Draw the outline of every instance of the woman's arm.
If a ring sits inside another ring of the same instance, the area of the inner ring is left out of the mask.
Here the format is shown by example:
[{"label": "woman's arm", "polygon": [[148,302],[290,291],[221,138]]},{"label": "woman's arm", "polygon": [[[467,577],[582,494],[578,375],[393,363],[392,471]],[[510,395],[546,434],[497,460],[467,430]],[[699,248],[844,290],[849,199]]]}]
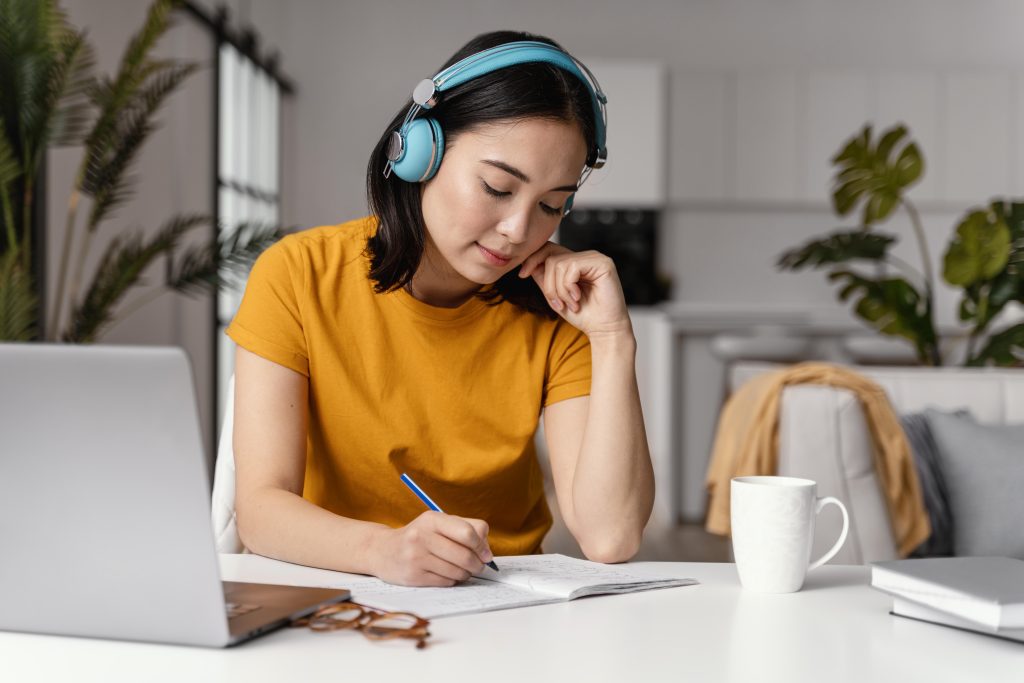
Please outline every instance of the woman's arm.
[{"label": "woman's arm", "polygon": [[653,505],[654,481],[639,399],[634,366],[636,341],[631,337],[622,339],[592,340],[592,380],[590,396],[568,399],[548,406],[544,412],[544,429],[558,502],[567,526],[588,558],[602,562],[620,562],[628,560],[636,554]]},{"label": "woman's arm", "polygon": [[449,586],[478,572],[491,556],[486,540],[487,526],[483,521],[427,512],[400,529],[338,516],[302,498],[305,467],[308,418],[308,379],[303,375],[238,347],[235,370],[235,406],[233,440],[236,469],[236,507],[239,535],[244,545],[255,553],[303,565],[374,575],[395,584]]},{"label": "woman's arm", "polygon": [[564,400],[548,406],[544,412],[544,428],[559,507],[567,525],[589,559],[604,562],[628,561],[637,551],[653,506],[654,478],[644,426],[635,371],[636,344],[617,273],[610,258],[596,252],[575,253],[551,243],[526,260],[520,276],[532,275],[558,313],[588,336],[591,347],[592,376],[590,396]]}]

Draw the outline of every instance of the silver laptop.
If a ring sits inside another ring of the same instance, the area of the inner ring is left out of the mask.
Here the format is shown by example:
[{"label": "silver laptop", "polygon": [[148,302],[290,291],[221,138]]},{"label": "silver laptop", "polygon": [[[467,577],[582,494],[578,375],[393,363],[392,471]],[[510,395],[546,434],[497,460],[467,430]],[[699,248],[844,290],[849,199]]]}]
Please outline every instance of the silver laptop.
[{"label": "silver laptop", "polygon": [[277,628],[322,606],[346,599],[349,591],[221,582],[210,516],[210,489],[204,457],[190,363],[179,348],[0,343],[0,630],[97,637],[217,647],[228,646]]}]

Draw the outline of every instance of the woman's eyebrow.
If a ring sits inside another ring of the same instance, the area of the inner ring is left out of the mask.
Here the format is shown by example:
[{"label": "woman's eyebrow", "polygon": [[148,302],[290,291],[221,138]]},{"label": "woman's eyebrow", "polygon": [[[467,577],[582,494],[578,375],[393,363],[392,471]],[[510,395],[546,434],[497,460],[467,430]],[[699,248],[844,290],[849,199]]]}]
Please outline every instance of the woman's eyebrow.
[{"label": "woman's eyebrow", "polygon": [[[531,183],[530,178],[520,170],[500,160],[484,159],[481,162],[498,168],[508,173],[524,183]],[[579,188],[575,185],[567,185],[554,188],[548,191],[556,191],[575,192]]]}]

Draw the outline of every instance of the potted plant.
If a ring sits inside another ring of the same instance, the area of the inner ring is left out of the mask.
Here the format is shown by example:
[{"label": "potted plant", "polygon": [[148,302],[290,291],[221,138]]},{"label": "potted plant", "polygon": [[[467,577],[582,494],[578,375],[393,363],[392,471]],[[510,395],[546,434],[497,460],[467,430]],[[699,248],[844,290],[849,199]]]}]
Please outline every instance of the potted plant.
[{"label": "potted plant", "polygon": [[[148,302],[150,296],[119,306],[152,264],[166,258],[164,286],[156,292],[176,291],[188,295],[210,293],[226,285],[232,272],[245,272],[259,253],[286,232],[278,227],[246,223],[201,244],[184,245],[184,237],[199,226],[211,226],[213,218],[200,214],[171,215],[151,236],[121,228],[100,245],[100,227],[109,222],[114,210],[132,196],[137,179],[130,174],[135,158],[156,125],[155,116],[169,95],[199,67],[193,63],[152,58],[151,50],[170,25],[177,0],[154,0],[144,23],[128,43],[114,76],[95,75],[94,53],[84,33],[71,25],[55,0],[0,0],[0,205],[3,228],[0,237],[0,341],[59,340],[70,342],[94,342],[120,316]],[[44,312],[32,264],[33,202],[47,148],[67,145],[83,147],[83,155],[69,194],[54,309]],[[93,246],[103,246],[101,261],[90,276],[85,273],[86,258]],[[81,242],[72,263],[72,242],[80,232]]]},{"label": "potted plant", "polygon": [[[781,269],[795,271],[807,267],[828,269],[828,279],[839,284],[838,298],[842,301],[854,300],[853,312],[881,334],[895,336],[912,344],[920,364],[934,366],[944,365],[940,336],[934,324],[935,279],[928,246],[919,213],[906,191],[922,177],[925,160],[903,124],[894,126],[874,139],[871,125],[865,125],[860,133],[849,139],[831,160],[836,170],[832,188],[832,204],[838,216],[846,216],[861,207],[858,227],[842,229],[783,253],[776,264]],[[1024,202],[993,199],[987,206],[971,207],[956,227],[943,258],[942,278],[962,290],[957,318],[968,327],[965,366],[1024,366],[1024,322],[993,330],[993,323],[1011,302],[1024,303]],[[920,250],[921,270],[890,253],[898,236],[875,229],[900,209],[907,212]]]}]

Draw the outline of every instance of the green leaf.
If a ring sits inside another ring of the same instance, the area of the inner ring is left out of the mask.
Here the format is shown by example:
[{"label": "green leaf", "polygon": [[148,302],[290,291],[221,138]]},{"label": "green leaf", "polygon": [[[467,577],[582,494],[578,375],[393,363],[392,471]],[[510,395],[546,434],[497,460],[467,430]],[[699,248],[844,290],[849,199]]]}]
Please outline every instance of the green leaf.
[{"label": "green leaf", "polygon": [[0,191],[7,185],[21,176],[22,171],[4,131],[0,128]]},{"label": "green leaf", "polygon": [[[1011,301],[1024,301],[1024,203],[1013,203],[996,200],[991,202],[985,219],[991,226],[1001,221],[1005,224],[1010,240],[1004,267],[993,275],[998,261],[988,270],[981,269],[981,277],[976,278],[969,284],[963,285],[963,293],[959,308],[960,321],[971,323],[975,335],[982,333]],[[954,276],[969,280],[975,274],[970,267],[955,262],[950,266]],[[982,237],[985,241],[989,236],[982,230]],[[967,259],[961,252],[960,261]]]},{"label": "green leaf", "polygon": [[899,198],[897,194],[887,191],[882,190],[871,194],[865,206],[864,221],[864,225],[868,225],[885,220],[897,205]]},{"label": "green leaf", "polygon": [[38,302],[31,275],[23,265],[19,246],[6,248],[0,255],[0,341],[30,341],[35,337]]},{"label": "green leaf", "polygon": [[64,12],[51,0],[27,2],[7,0],[0,5],[0,92],[0,99],[5,132],[25,175],[32,179],[48,146],[78,142],[89,120],[90,108],[85,95],[95,62],[92,48],[85,42],[85,34],[70,25]]},{"label": "green leaf", "polygon": [[134,92],[132,98],[115,111],[116,125],[112,130],[116,133],[109,139],[94,138],[98,145],[87,150],[88,157],[81,187],[83,194],[94,197],[94,202],[88,224],[93,227],[110,215],[113,209],[128,199],[133,192],[134,178],[127,173],[148,136],[155,128],[153,117],[167,96],[177,88],[199,65],[188,63],[170,63],[150,72],[150,78]]},{"label": "green leaf", "polygon": [[917,181],[921,176],[923,172],[924,163],[919,149],[916,143],[910,142],[902,151],[897,159],[895,166],[896,174],[896,179],[900,186],[905,187]]},{"label": "green leaf", "polygon": [[95,56],[94,50],[85,40],[85,32],[66,31],[61,37],[58,66],[53,75],[59,94],[59,99],[51,103],[53,112],[49,126],[48,138],[51,144],[57,146],[72,146],[81,144],[93,117],[93,108],[88,98],[88,93],[94,80]]},{"label": "green leaf", "polygon": [[132,194],[134,182],[128,171],[149,134],[156,128],[153,117],[166,97],[197,68],[196,64],[150,59],[150,53],[156,42],[170,26],[170,10],[179,4],[178,0],[156,0],[150,6],[144,25],[127,46],[115,78],[100,78],[88,88],[86,95],[100,112],[85,142],[85,157],[79,190],[94,200],[88,223],[90,231]]},{"label": "green leaf", "polygon": [[197,226],[208,223],[210,218],[202,215],[174,216],[152,237],[147,241],[137,234],[128,236],[120,235],[111,240],[101,259],[83,302],[72,310],[71,328],[64,334],[64,340],[69,342],[86,343],[95,341],[103,329],[114,320],[113,309],[128,290],[141,282],[141,275],[157,257],[173,252],[185,234]]},{"label": "green leaf", "polygon": [[950,284],[965,287],[972,284],[995,277],[1006,266],[1010,253],[1010,231],[1000,215],[993,210],[976,210],[969,213],[960,223],[944,257],[943,277]]},{"label": "green leaf", "polygon": [[987,344],[972,358],[968,360],[967,365],[972,366],[984,366],[988,365],[1005,366],[1024,366],[1024,322],[1013,326],[989,338]]},{"label": "green leaf", "polygon": [[106,79],[108,95],[105,99],[98,118],[86,142],[87,151],[97,147],[102,149],[116,134],[116,126],[120,109],[132,99],[142,82],[147,77],[148,57],[156,42],[170,26],[170,10],[179,3],[174,0],[157,0],[150,5],[143,28],[131,39],[122,57],[115,80]]},{"label": "green leaf", "polygon": [[837,154],[833,156],[832,163],[837,168],[832,187],[833,207],[839,215],[844,216],[853,211],[861,201],[865,202],[861,220],[865,227],[886,220],[899,204],[906,189],[920,178],[923,172],[924,163],[917,145],[907,138],[906,126],[897,125],[884,132],[876,144],[872,144],[871,125],[865,125],[861,132],[848,140]]},{"label": "green leaf", "polygon": [[992,209],[1000,214],[1010,230],[1011,234],[1011,239],[1016,240],[1024,238],[1024,202],[1004,202],[996,200],[991,205]]},{"label": "green leaf", "polygon": [[777,266],[781,269],[798,270],[806,266],[817,267],[857,260],[880,261],[885,259],[889,248],[896,240],[894,236],[873,232],[859,230],[833,233],[824,239],[813,240],[798,248],[786,252],[778,259]]},{"label": "green leaf", "polygon": [[881,159],[887,159],[894,148],[897,142],[907,134],[907,130],[905,126],[901,125],[896,125],[883,134],[876,149],[875,155]]},{"label": "green leaf", "polygon": [[838,296],[844,302],[856,297],[854,312],[880,333],[905,338],[913,344],[921,362],[928,365],[938,365],[940,359],[935,331],[931,319],[931,313],[926,299],[908,282],[900,278],[871,279],[849,270],[841,270],[829,274],[829,281],[843,283]]},{"label": "green leaf", "polygon": [[289,231],[276,226],[253,223],[242,223],[229,233],[206,244],[188,248],[171,266],[167,286],[184,294],[193,295],[217,290],[228,284],[230,274],[243,275],[248,272],[256,258],[268,247],[283,237]]}]

